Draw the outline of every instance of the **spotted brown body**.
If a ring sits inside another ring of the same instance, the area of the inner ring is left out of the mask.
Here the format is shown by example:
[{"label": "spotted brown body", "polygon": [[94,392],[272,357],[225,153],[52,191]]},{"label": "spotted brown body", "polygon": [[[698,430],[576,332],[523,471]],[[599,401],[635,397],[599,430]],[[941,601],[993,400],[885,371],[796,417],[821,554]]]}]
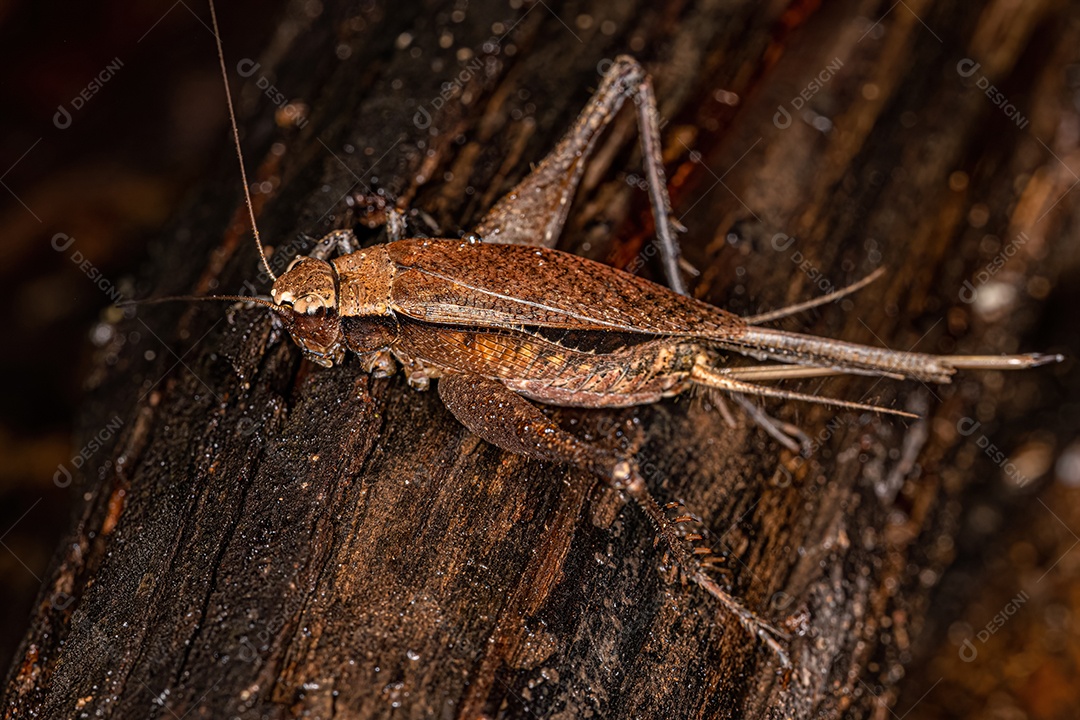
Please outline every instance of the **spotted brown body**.
[{"label": "spotted brown body", "polygon": [[[484,243],[475,237],[465,240],[406,239],[346,254],[328,261],[311,257],[298,258],[272,289],[274,304],[294,311],[282,314],[292,335],[309,359],[328,367],[342,360],[347,349],[360,355],[365,368],[387,375],[399,363],[413,386],[426,388],[430,380],[450,374],[476,375],[499,383],[533,400],[555,405],[596,407],[644,404],[681,393],[696,384],[729,389],[717,378],[743,381],[778,373],[790,378],[844,372],[902,375],[945,382],[957,367],[1026,366],[1041,361],[1038,355],[975,358],[898,352],[755,327],[732,313],[582,257],[547,248]],[[733,352],[791,363],[787,366],[727,367],[726,356]]]},{"label": "spotted brown body", "polygon": [[298,313],[286,324],[309,358],[326,366],[341,360],[346,348],[360,355],[365,366],[386,373],[394,359],[403,367],[411,385],[422,387],[445,374],[466,373],[490,378],[531,399],[552,404],[597,407],[648,403],[686,390],[693,363],[706,361],[708,344],[746,332],[742,320],[728,312],[578,256],[544,248],[490,244],[474,241],[416,239],[393,242],[325,261],[304,257],[276,282],[272,295],[276,304],[292,304]]}]

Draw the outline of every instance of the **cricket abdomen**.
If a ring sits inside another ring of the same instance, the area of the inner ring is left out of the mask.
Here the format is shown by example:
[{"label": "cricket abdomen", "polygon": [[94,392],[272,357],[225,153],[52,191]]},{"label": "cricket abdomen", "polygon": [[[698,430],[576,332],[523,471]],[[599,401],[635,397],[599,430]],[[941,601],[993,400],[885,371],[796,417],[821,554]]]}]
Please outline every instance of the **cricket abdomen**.
[{"label": "cricket abdomen", "polygon": [[531,399],[548,404],[591,407],[636,405],[653,402],[661,398],[677,394],[687,387],[689,372],[699,351],[695,345],[648,337],[632,336],[621,339],[622,346],[612,348],[613,341],[610,333],[596,332],[595,344],[602,352],[586,349],[590,333],[575,332],[571,343],[562,344],[528,328],[496,330],[435,325],[400,318],[398,339],[391,349],[408,371],[425,374],[433,379],[448,373],[478,375],[499,381],[512,390]]}]

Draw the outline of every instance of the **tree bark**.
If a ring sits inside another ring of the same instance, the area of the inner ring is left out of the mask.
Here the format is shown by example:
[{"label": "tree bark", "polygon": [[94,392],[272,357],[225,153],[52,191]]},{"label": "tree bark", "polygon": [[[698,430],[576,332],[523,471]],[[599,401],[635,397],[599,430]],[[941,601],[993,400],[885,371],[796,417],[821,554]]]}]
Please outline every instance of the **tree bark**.
[{"label": "tree bark", "polygon": [[[124,421],[76,478],[83,495],[8,679],[2,706],[6,717],[734,717],[887,716],[957,528],[957,499],[980,477],[1001,472],[964,431],[968,417],[989,437],[996,416],[1027,423],[1054,371],[966,374],[949,388],[863,379],[794,383],[794,388],[920,412],[916,423],[801,404],[764,403],[769,412],[807,432],[813,452],[805,460],[781,448],[738,410],[731,427],[708,400],[681,399],[623,411],[555,411],[566,426],[633,449],[659,501],[681,500],[702,518],[724,563],[717,573],[746,606],[792,633],[790,674],[698,588],[677,581],[643,516],[579,471],[507,455],[471,436],[440,404],[436,394],[411,391],[402,377],[372,380],[352,360],[330,370],[308,365],[266,312],[211,303],[140,307],[136,318],[121,319],[93,377],[82,426],[88,439],[117,416]],[[936,352],[1043,350],[1028,343],[1063,254],[1046,239],[1074,220],[1068,149],[1055,137],[1069,96],[1059,74],[1080,33],[1080,10],[1055,3],[812,2],[787,6],[749,2],[501,3],[349,4],[327,0],[313,17],[310,3],[294,3],[257,69],[229,62],[254,181],[260,229],[279,269],[315,235],[369,220],[362,209],[373,191],[415,210],[410,227],[456,237],[549,150],[588,98],[606,61],[627,50],[647,64],[657,88],[670,183],[685,256],[701,271],[694,294],[746,315],[841,288],[884,264],[888,276],[850,300],[785,322],[783,326],[855,341]],[[140,294],[238,292],[257,270],[234,167],[224,148],[219,175],[154,245]],[[560,246],[659,278],[632,117],[625,111],[591,165]],[[274,124],[271,86],[311,108],[300,128]],[[990,290],[1016,293],[1003,311],[989,302]]]}]

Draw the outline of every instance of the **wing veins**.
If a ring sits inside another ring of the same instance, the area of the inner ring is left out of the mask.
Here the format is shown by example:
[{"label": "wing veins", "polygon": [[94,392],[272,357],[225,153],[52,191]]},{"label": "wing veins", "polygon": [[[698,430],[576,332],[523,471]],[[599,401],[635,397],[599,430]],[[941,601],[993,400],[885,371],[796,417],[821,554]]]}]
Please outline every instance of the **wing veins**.
[{"label": "wing veins", "polygon": [[560,308],[541,303],[507,295],[483,288],[470,285],[457,279],[435,272],[414,266],[408,268],[423,274],[443,280],[465,289],[496,298],[563,315],[598,326],[626,332],[659,336],[668,335],[649,330],[626,325],[608,322]]}]

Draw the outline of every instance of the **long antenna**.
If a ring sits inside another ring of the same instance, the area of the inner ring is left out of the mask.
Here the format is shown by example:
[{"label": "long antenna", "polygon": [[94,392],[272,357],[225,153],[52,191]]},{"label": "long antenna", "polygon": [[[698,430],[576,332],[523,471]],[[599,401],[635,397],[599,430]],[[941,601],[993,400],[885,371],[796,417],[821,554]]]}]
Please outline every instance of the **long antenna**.
[{"label": "long antenna", "polygon": [[143,305],[149,305],[173,302],[212,301],[223,301],[249,303],[259,305],[281,313],[287,309],[282,306],[278,305],[271,301],[260,297],[227,295],[214,295],[212,296],[173,296],[135,300],[127,300],[115,303],[115,307],[129,307]]},{"label": "long antenna", "polygon": [[259,254],[264,267],[272,280],[276,281],[277,279],[268,262],[264,252],[255,217],[245,170],[237,124],[232,102],[224,56],[215,7],[213,0],[209,0],[212,24],[225,91],[228,109],[243,185],[246,202]]}]

